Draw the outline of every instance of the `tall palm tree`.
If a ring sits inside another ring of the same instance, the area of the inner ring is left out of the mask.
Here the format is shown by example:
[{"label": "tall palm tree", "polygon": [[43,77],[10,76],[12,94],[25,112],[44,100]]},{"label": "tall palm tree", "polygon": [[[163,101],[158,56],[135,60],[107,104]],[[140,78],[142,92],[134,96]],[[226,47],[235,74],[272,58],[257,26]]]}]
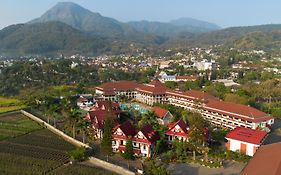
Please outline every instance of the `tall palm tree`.
[{"label": "tall palm tree", "polygon": [[69,115],[67,119],[66,126],[66,127],[71,128],[72,132],[72,135],[74,139],[76,136],[76,128],[82,116],[82,112],[79,109],[73,108],[69,111]]},{"label": "tall palm tree", "polygon": [[82,142],[85,143],[86,137],[86,136],[90,135],[90,127],[91,123],[89,121],[85,120],[82,118],[81,118],[78,123],[78,129],[79,133],[82,133]]}]

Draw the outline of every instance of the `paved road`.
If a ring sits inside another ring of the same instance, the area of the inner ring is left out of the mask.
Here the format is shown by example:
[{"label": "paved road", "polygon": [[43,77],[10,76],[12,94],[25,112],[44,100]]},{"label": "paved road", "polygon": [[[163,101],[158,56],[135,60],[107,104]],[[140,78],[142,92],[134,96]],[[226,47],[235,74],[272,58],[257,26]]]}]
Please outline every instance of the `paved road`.
[{"label": "paved road", "polygon": [[245,163],[231,162],[226,162],[224,166],[224,168],[209,168],[201,166],[198,164],[183,164],[185,163],[179,164],[170,164],[168,169],[171,171],[171,175],[239,175],[242,170],[246,164]]},{"label": "paved road", "polygon": [[278,132],[277,130],[281,128],[281,120],[279,119],[275,119],[275,121],[272,127],[271,126],[271,131],[267,137],[266,138],[264,142],[264,144],[270,144],[274,143],[281,142],[281,135],[280,131]]}]

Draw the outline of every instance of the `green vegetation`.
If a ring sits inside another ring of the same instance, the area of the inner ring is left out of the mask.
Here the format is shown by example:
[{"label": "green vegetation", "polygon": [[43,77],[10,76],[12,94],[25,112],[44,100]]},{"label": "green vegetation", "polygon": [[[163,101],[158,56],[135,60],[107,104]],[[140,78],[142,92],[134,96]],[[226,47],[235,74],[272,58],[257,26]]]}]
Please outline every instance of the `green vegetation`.
[{"label": "green vegetation", "polygon": [[37,130],[41,128],[43,128],[37,124],[23,115],[19,113],[6,113],[8,114],[4,114],[0,115],[0,140],[2,140],[15,137],[21,135]]},{"label": "green vegetation", "polygon": [[70,158],[73,160],[82,161],[86,159],[86,149],[83,147],[78,147],[80,148],[76,148],[76,149],[69,152]]},{"label": "green vegetation", "polygon": [[84,165],[74,164],[76,165],[67,166],[63,166],[57,169],[51,173],[49,174],[54,175],[63,175],[61,174],[70,175],[116,175],[115,173],[109,172],[100,168],[94,167],[89,167]]},{"label": "green vegetation", "polygon": [[0,95],[0,113],[3,113],[13,111],[24,108],[25,107],[27,107],[19,100],[14,98],[2,97]]},{"label": "green vegetation", "polygon": [[106,117],[104,125],[104,131],[102,140],[101,144],[101,148],[102,152],[106,155],[108,155],[112,154],[112,133],[113,125],[112,114],[109,113]]}]

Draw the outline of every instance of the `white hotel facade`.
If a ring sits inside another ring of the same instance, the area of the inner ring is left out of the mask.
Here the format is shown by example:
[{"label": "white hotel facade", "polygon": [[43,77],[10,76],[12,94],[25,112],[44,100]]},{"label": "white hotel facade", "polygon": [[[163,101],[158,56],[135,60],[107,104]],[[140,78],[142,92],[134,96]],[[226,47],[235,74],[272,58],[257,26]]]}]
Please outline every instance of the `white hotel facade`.
[{"label": "white hotel facade", "polygon": [[[233,129],[237,127],[242,127],[254,129],[261,128],[266,128],[270,126],[274,123],[274,118],[268,114],[267,114],[252,107],[233,103],[227,102],[222,101],[204,92],[195,90],[191,90],[184,92],[171,90],[165,87],[161,82],[157,80],[153,80],[148,84],[141,84],[131,83],[129,87],[126,90],[126,84],[129,84],[127,80],[126,83],[115,82],[109,83],[108,88],[104,86],[97,87],[96,95],[98,94],[105,99],[113,99],[117,100],[118,89],[122,89],[122,92],[127,92],[123,94],[129,98],[137,99],[135,100],[152,106],[154,103],[166,103],[189,110],[195,111],[201,113],[204,118],[214,125],[230,129]],[[106,92],[111,92],[109,96],[105,96]],[[106,88],[101,88],[99,87],[104,87]]]}]

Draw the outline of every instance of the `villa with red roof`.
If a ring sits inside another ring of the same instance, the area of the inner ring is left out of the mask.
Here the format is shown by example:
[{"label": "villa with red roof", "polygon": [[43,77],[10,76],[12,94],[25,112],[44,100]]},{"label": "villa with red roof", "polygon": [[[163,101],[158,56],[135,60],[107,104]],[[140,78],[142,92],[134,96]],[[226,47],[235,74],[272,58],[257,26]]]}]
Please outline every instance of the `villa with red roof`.
[{"label": "villa with red roof", "polygon": [[112,137],[112,148],[113,152],[117,152],[119,151],[124,152],[126,148],[126,141],[129,139],[133,138],[133,137],[136,133],[135,129],[132,124],[128,121],[122,124],[118,124],[118,125],[114,127]]},{"label": "villa with red roof", "polygon": [[152,80],[149,84],[145,84],[139,85],[136,89],[137,93],[136,96],[136,100],[138,101],[152,106],[153,104],[158,103],[162,103],[166,102],[166,92],[167,88],[158,80]]},{"label": "villa with red roof", "polygon": [[208,102],[204,104],[201,113],[205,119],[206,119],[212,123],[212,124],[228,128],[233,129],[237,127],[242,127],[254,129],[260,128],[264,128],[270,126],[274,123],[274,118],[268,114],[249,106],[238,104],[227,102],[216,100],[208,100]]},{"label": "villa with red roof", "polygon": [[186,139],[187,141],[187,137],[189,132],[189,126],[182,120],[184,119],[180,119],[180,120],[176,122],[169,125],[168,124],[168,129],[165,134],[168,136],[168,142],[171,143],[176,139],[185,141]]},{"label": "villa with red roof", "polygon": [[247,155],[252,156],[253,156],[262,143],[265,138],[267,134],[267,132],[266,131],[256,130],[251,129],[242,127],[238,127],[233,130],[229,132],[226,136],[226,138],[228,141],[226,144],[226,148],[229,150],[234,151],[238,151]]},{"label": "villa with red roof", "polygon": [[114,82],[111,82],[105,83],[101,85],[96,87],[96,94],[101,96],[102,99],[107,100],[113,100],[111,101],[117,100],[118,96],[124,95],[125,96],[130,99],[135,98],[136,96],[136,88],[139,86],[137,82],[135,81],[118,81]]},{"label": "villa with red roof", "polygon": [[155,146],[157,140],[160,138],[158,134],[154,131],[150,125],[147,125],[137,132],[130,122],[128,120],[127,122],[117,125],[113,130],[112,139],[112,147],[114,152],[124,152],[126,149],[126,142],[128,139],[132,139],[133,149],[134,154],[138,156],[149,157],[152,155],[154,146]]},{"label": "villa with red roof", "polygon": [[[97,101],[96,103],[87,114],[84,118],[92,123],[92,128],[94,129],[94,133],[96,138],[100,139],[102,138],[103,130],[104,123],[107,116],[109,116],[110,112],[112,112],[113,121],[120,117],[121,109],[120,110],[119,105],[117,102],[105,101]],[[110,105],[111,107],[113,109],[110,109]]]},{"label": "villa with red roof", "polygon": [[165,125],[169,124],[171,120],[173,117],[173,115],[167,110],[157,106],[156,106],[152,108],[152,112],[153,110],[154,112],[158,118],[157,119],[160,124]]},{"label": "villa with red roof", "polygon": [[133,147],[134,151],[140,153],[137,155],[140,155],[144,157],[151,157],[153,152],[154,146],[155,148],[156,141],[160,139],[159,135],[156,132],[150,125],[146,125],[139,131],[136,134],[133,138]]}]

